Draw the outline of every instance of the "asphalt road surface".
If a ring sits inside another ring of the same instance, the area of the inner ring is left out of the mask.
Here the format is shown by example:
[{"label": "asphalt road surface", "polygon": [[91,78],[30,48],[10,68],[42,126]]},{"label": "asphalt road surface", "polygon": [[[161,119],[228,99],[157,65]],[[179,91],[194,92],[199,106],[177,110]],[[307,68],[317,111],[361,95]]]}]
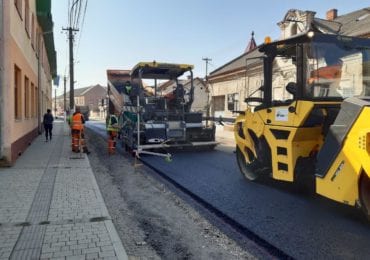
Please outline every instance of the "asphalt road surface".
[{"label": "asphalt road surface", "polygon": [[[221,145],[215,151],[201,152],[179,152],[173,153],[173,160],[169,163],[161,158],[153,156],[143,156],[142,160],[190,191],[263,239],[280,249],[289,256],[299,259],[322,259],[333,258],[337,259],[360,258],[367,258],[370,254],[370,225],[358,210],[344,206],[312,194],[301,193],[290,185],[281,184],[276,182],[256,183],[246,181],[239,172],[233,150]],[[95,130],[105,134],[105,126],[96,122],[92,122],[88,125]]]}]

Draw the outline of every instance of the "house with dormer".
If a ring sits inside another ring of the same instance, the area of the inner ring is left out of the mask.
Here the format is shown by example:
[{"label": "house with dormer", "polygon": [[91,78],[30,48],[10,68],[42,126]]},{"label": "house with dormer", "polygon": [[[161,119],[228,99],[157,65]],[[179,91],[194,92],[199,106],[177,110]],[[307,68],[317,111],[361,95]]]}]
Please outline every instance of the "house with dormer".
[{"label": "house with dormer", "polygon": [[[263,86],[262,61],[255,58],[262,55],[257,50],[257,45],[254,40],[254,33],[248,43],[245,52],[210,73],[208,80],[210,92],[211,115],[218,118],[220,116],[229,121],[233,121],[237,115],[236,111],[242,111],[246,109],[246,104],[243,102],[246,97],[260,95],[259,87]],[[281,21],[277,23],[280,29],[280,39],[284,39],[309,30],[330,34],[334,34],[370,38],[370,7],[358,10],[347,14],[338,15],[338,9],[332,9],[327,11],[325,19],[315,17],[316,13],[312,11],[305,11],[292,9],[287,12]],[[282,68],[281,75],[273,77],[273,99],[282,100],[289,98],[289,93],[285,90],[285,86],[279,83],[282,77],[291,81],[295,81],[295,70],[288,64],[278,64]]]}]

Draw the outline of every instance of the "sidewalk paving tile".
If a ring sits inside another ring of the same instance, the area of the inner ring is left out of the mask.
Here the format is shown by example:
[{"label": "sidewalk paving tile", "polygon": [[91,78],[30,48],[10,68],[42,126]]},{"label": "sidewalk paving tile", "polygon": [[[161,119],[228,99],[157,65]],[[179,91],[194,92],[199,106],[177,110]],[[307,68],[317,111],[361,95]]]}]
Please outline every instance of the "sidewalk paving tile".
[{"label": "sidewalk paving tile", "polygon": [[63,122],[55,122],[53,141],[45,143],[43,136],[39,136],[11,168],[0,168],[0,259],[98,259],[102,258],[117,259],[127,259],[127,255],[114,227],[95,179],[88,159],[85,154],[76,154],[71,152],[69,130]]}]

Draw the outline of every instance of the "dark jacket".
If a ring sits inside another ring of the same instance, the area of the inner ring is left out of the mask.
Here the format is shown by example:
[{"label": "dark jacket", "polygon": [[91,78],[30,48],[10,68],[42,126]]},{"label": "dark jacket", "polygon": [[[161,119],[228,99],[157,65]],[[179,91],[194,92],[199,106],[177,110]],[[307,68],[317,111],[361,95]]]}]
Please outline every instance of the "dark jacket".
[{"label": "dark jacket", "polygon": [[54,119],[52,115],[53,114],[48,113],[44,114],[43,122],[45,124],[43,125],[48,124],[50,125],[54,123],[53,122]]}]

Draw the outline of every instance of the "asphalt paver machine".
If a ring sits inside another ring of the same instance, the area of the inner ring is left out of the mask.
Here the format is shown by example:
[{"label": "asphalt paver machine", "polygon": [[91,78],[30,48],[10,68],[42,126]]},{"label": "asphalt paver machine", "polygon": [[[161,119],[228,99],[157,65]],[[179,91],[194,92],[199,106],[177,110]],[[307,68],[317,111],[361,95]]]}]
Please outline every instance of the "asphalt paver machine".
[{"label": "asphalt paver machine", "polygon": [[[167,148],[178,147],[176,148],[192,147],[193,150],[201,147],[208,149],[212,149],[216,146],[215,137],[215,125],[203,124],[202,116],[202,112],[191,111],[191,106],[194,99],[194,91],[192,65],[152,62],[139,62],[131,71],[131,81],[124,87],[123,94],[123,105],[120,122],[121,126],[121,137],[124,145],[127,150],[132,150],[138,158],[141,154],[148,154],[166,157],[168,159],[172,158]],[[157,85],[159,80],[171,80],[175,82],[175,88],[165,95],[161,95]],[[190,89],[185,89],[178,79],[183,75],[187,75],[190,79]],[[153,84],[148,86],[145,80],[152,80]]]},{"label": "asphalt paver machine", "polygon": [[267,41],[259,47],[261,57],[248,61],[250,67],[263,66],[263,86],[255,87],[258,91],[244,100],[249,105],[246,111],[241,112],[236,121],[234,130],[236,142],[236,156],[241,173],[249,180],[256,180],[264,176],[270,176],[274,179],[283,181],[311,183],[318,194],[344,204],[361,207],[369,217],[370,210],[370,39],[324,34],[311,31],[290,38],[274,42]]}]

